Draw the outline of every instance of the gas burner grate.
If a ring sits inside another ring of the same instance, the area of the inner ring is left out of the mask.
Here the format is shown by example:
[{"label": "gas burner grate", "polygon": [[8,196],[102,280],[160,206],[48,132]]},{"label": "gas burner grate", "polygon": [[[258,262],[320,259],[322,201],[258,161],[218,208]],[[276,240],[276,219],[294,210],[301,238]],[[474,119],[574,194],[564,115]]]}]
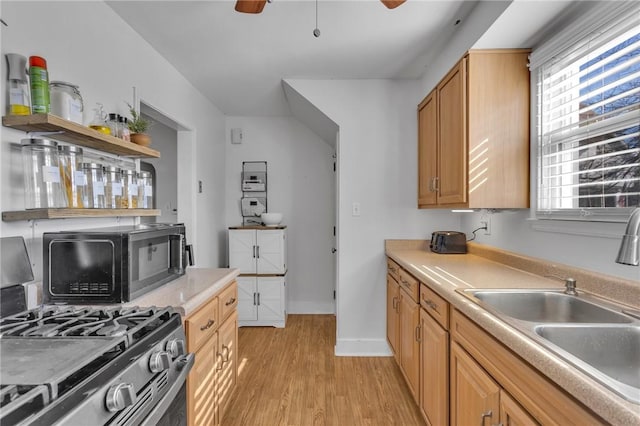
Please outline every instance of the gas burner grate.
[{"label": "gas burner grate", "polygon": [[0,319],[0,337],[70,337],[74,336],[105,337],[114,337],[127,336],[128,344],[132,344],[167,321],[171,315],[171,309],[145,308],[80,309],[80,308],[52,306],[25,312],[12,316]]}]

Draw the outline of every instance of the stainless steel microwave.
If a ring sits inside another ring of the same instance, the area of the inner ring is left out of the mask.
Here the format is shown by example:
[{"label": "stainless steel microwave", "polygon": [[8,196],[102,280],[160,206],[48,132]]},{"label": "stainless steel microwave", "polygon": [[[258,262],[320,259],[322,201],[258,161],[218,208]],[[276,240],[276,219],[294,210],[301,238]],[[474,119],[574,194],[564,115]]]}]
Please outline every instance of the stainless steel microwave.
[{"label": "stainless steel microwave", "polygon": [[192,247],[186,244],[185,229],[184,224],[163,224],[159,223],[142,225],[44,233],[43,238],[44,267],[43,276],[43,296],[45,303],[93,304],[128,302],[184,274],[187,264],[193,264],[193,254]]}]

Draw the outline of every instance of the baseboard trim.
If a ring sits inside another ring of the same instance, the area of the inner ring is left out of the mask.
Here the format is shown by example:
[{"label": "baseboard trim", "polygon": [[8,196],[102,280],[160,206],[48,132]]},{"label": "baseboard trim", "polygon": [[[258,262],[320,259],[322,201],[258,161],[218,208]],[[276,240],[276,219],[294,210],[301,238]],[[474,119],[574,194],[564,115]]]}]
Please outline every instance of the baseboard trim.
[{"label": "baseboard trim", "polygon": [[337,339],[335,347],[335,355],[340,356],[376,357],[388,357],[393,355],[387,342],[386,339]]},{"label": "baseboard trim", "polygon": [[323,302],[319,303],[309,302],[303,302],[289,301],[287,305],[287,312],[290,314],[335,314],[335,302]]}]

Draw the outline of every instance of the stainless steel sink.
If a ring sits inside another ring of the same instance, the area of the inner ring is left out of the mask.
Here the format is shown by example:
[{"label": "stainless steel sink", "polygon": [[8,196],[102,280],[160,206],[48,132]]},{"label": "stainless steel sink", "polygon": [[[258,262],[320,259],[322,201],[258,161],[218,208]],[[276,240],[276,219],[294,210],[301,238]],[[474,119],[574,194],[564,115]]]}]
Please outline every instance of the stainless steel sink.
[{"label": "stainless steel sink", "polygon": [[627,398],[636,402],[640,402],[640,325],[633,326],[629,325],[622,326],[618,325],[543,325],[535,327],[535,333],[555,345],[554,351],[584,371],[595,376],[603,375],[606,377],[598,377],[602,381]]},{"label": "stainless steel sink", "polygon": [[633,314],[627,315],[620,306],[583,292],[573,295],[564,294],[562,290],[552,289],[517,290],[505,289],[467,289],[458,291],[473,301],[595,379],[629,401],[640,404],[640,318]]},{"label": "stainless steel sink", "polygon": [[481,301],[481,305],[485,305],[510,317],[525,321],[551,323],[631,323],[632,319],[621,313],[590,302],[578,296],[571,296],[558,291],[550,290],[465,290]]}]

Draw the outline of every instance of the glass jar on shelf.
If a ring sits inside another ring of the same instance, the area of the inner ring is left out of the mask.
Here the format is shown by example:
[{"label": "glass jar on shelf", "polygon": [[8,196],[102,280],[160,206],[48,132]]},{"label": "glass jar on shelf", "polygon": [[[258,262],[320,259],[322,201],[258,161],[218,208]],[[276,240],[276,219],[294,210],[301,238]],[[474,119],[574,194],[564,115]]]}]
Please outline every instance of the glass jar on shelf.
[{"label": "glass jar on shelf", "polygon": [[62,184],[66,195],[67,205],[70,208],[85,208],[85,196],[86,181],[84,173],[80,167],[83,162],[83,152],[82,148],[74,146],[58,146],[59,164],[60,173],[62,178]]},{"label": "glass jar on shelf", "polygon": [[86,177],[87,185],[86,184],[87,199],[86,208],[105,208],[105,192],[103,172],[103,168],[101,164],[97,163],[82,163],[81,168]]},{"label": "glass jar on shelf", "polygon": [[138,198],[139,194],[137,178],[137,174],[135,170],[126,169],[122,171],[122,181],[123,189],[122,204],[122,208],[128,208],[133,209],[138,208]]},{"label": "glass jar on shelf", "polygon": [[25,209],[56,208],[62,208],[67,207],[67,204],[62,182],[59,165],[57,142],[46,139],[38,138],[21,139],[21,147],[23,162],[23,169],[25,185]]},{"label": "glass jar on shelf", "polygon": [[138,200],[139,208],[148,209],[153,209],[153,185],[152,174],[146,171],[138,172],[138,186],[139,196]]},{"label": "glass jar on shelf", "polygon": [[105,183],[105,207],[115,209],[123,208],[122,203],[123,194],[122,177],[122,172],[120,168],[113,166],[106,166],[103,168]]}]

